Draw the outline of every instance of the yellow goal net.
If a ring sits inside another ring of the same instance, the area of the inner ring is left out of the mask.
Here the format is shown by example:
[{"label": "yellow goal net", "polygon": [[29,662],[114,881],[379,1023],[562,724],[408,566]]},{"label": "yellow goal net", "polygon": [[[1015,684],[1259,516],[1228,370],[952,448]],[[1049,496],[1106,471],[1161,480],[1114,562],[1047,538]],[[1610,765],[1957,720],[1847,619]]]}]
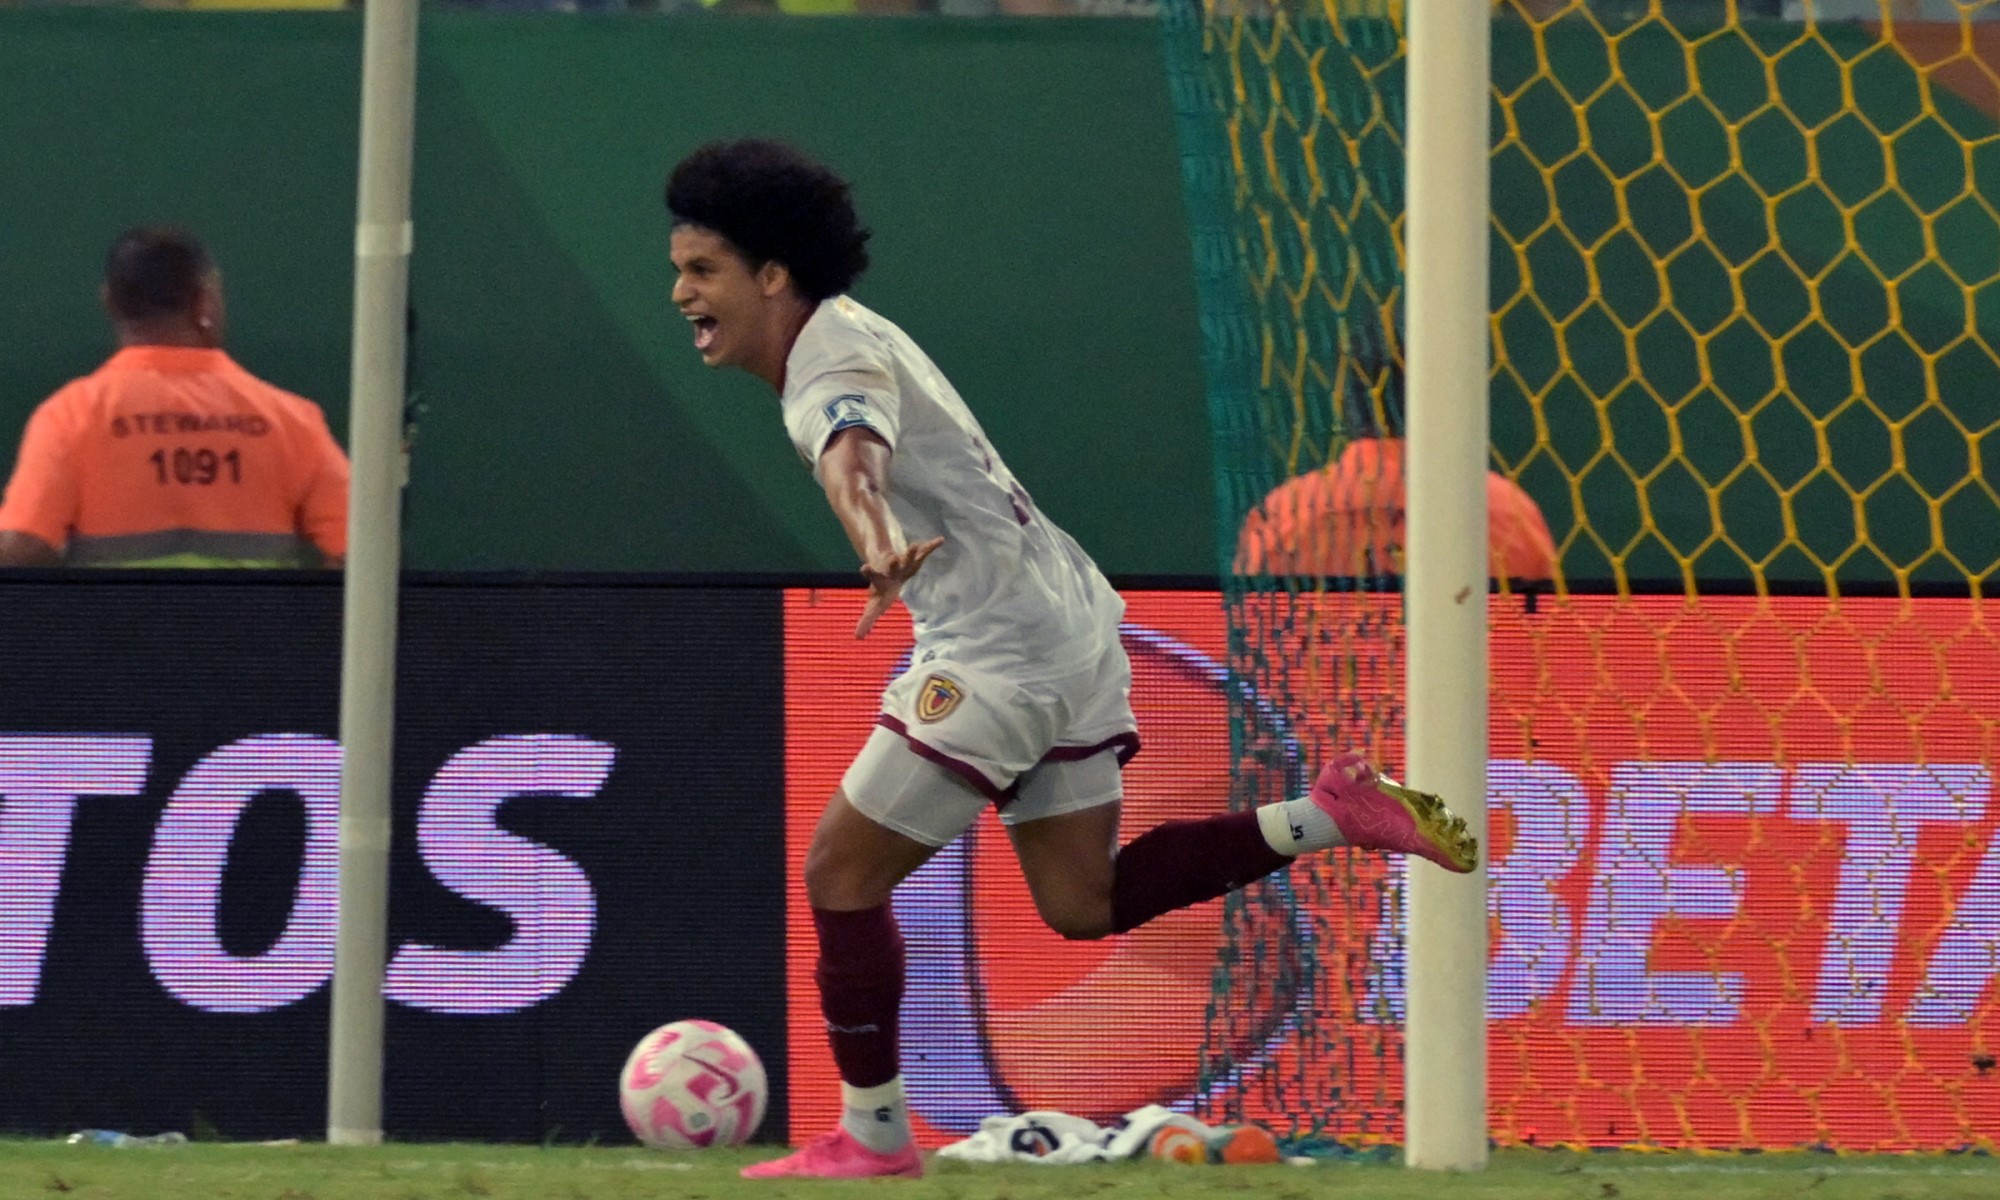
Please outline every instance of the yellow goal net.
[{"label": "yellow goal net", "polygon": [[[1507,1],[1492,9],[1491,498],[1546,521],[1549,551],[1539,569],[1496,548],[1492,611],[1490,1121],[1500,1143],[1919,1149],[1989,1146],[2000,1123],[2000,1028],[1991,981],[2000,973],[2000,639],[1987,587],[2000,558],[2000,148],[2000,5],[1898,0]],[[1191,0],[1164,18],[1201,299],[1229,609],[1240,803],[1258,803],[1297,785],[1288,764],[1351,745],[1401,767],[1399,569],[1404,50],[1401,4],[1318,0]],[[1400,1136],[1400,893],[1397,875],[1366,859],[1329,858],[1234,902],[1209,1025],[1210,1106],[1349,1141]],[[1249,1044],[1236,1028],[1262,1000],[1299,1009],[1285,1039]],[[1297,954],[1270,949],[1306,929]]]}]

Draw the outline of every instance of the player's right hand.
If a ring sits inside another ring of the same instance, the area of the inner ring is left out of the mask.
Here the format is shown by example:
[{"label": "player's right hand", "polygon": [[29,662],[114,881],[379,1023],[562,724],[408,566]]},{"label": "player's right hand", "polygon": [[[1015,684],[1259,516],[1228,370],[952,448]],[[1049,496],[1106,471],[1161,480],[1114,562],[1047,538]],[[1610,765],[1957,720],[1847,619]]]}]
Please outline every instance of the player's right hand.
[{"label": "player's right hand", "polygon": [[870,595],[857,625],[855,635],[858,640],[866,637],[879,619],[896,602],[903,584],[915,574],[925,560],[943,544],[944,538],[936,537],[923,542],[910,544],[898,550],[874,557],[863,563],[860,570],[870,587]]}]

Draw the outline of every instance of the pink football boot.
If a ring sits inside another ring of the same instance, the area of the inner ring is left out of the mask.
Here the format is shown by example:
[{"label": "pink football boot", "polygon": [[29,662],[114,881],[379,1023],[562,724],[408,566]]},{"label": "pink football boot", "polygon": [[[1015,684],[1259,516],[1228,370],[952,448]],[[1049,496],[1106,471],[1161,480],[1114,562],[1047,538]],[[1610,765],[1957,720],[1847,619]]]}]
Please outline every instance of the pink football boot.
[{"label": "pink football boot", "polygon": [[923,1175],[921,1156],[913,1142],[887,1154],[871,1151],[842,1129],[836,1128],[787,1156],[743,1168],[739,1175],[749,1179],[792,1177],[832,1178],[857,1178],[899,1176],[916,1178]]},{"label": "pink football boot", "polygon": [[1416,854],[1454,873],[1469,873],[1477,866],[1479,846],[1462,821],[1437,796],[1407,788],[1375,771],[1360,754],[1342,754],[1323,769],[1311,791],[1312,802],[1334,820],[1346,844],[1363,849]]}]

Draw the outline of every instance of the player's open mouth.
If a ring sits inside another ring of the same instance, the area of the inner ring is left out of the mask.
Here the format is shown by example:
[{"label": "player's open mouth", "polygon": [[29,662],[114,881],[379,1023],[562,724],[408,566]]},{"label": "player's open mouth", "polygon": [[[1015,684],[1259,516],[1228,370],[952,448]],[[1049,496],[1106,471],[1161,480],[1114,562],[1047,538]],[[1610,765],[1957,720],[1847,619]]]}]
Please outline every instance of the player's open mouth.
[{"label": "player's open mouth", "polygon": [[705,352],[712,347],[716,339],[717,329],[717,320],[709,316],[695,316],[690,318],[694,326],[694,345],[698,352]]}]

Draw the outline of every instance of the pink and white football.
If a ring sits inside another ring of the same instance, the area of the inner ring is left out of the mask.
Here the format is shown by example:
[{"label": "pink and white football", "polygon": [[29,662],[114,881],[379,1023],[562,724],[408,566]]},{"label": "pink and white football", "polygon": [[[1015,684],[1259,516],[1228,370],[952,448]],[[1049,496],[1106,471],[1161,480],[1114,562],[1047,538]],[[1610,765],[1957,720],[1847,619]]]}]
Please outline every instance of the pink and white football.
[{"label": "pink and white football", "polygon": [[627,1059],[620,1076],[621,1108],[628,1124],[641,1143],[664,1149],[691,1149],[741,1145],[751,1137],[764,1117],[768,1094],[766,1074],[758,1055],[738,1034],[721,1024],[704,1020],[682,1020],[659,1027],[640,1040]]}]

